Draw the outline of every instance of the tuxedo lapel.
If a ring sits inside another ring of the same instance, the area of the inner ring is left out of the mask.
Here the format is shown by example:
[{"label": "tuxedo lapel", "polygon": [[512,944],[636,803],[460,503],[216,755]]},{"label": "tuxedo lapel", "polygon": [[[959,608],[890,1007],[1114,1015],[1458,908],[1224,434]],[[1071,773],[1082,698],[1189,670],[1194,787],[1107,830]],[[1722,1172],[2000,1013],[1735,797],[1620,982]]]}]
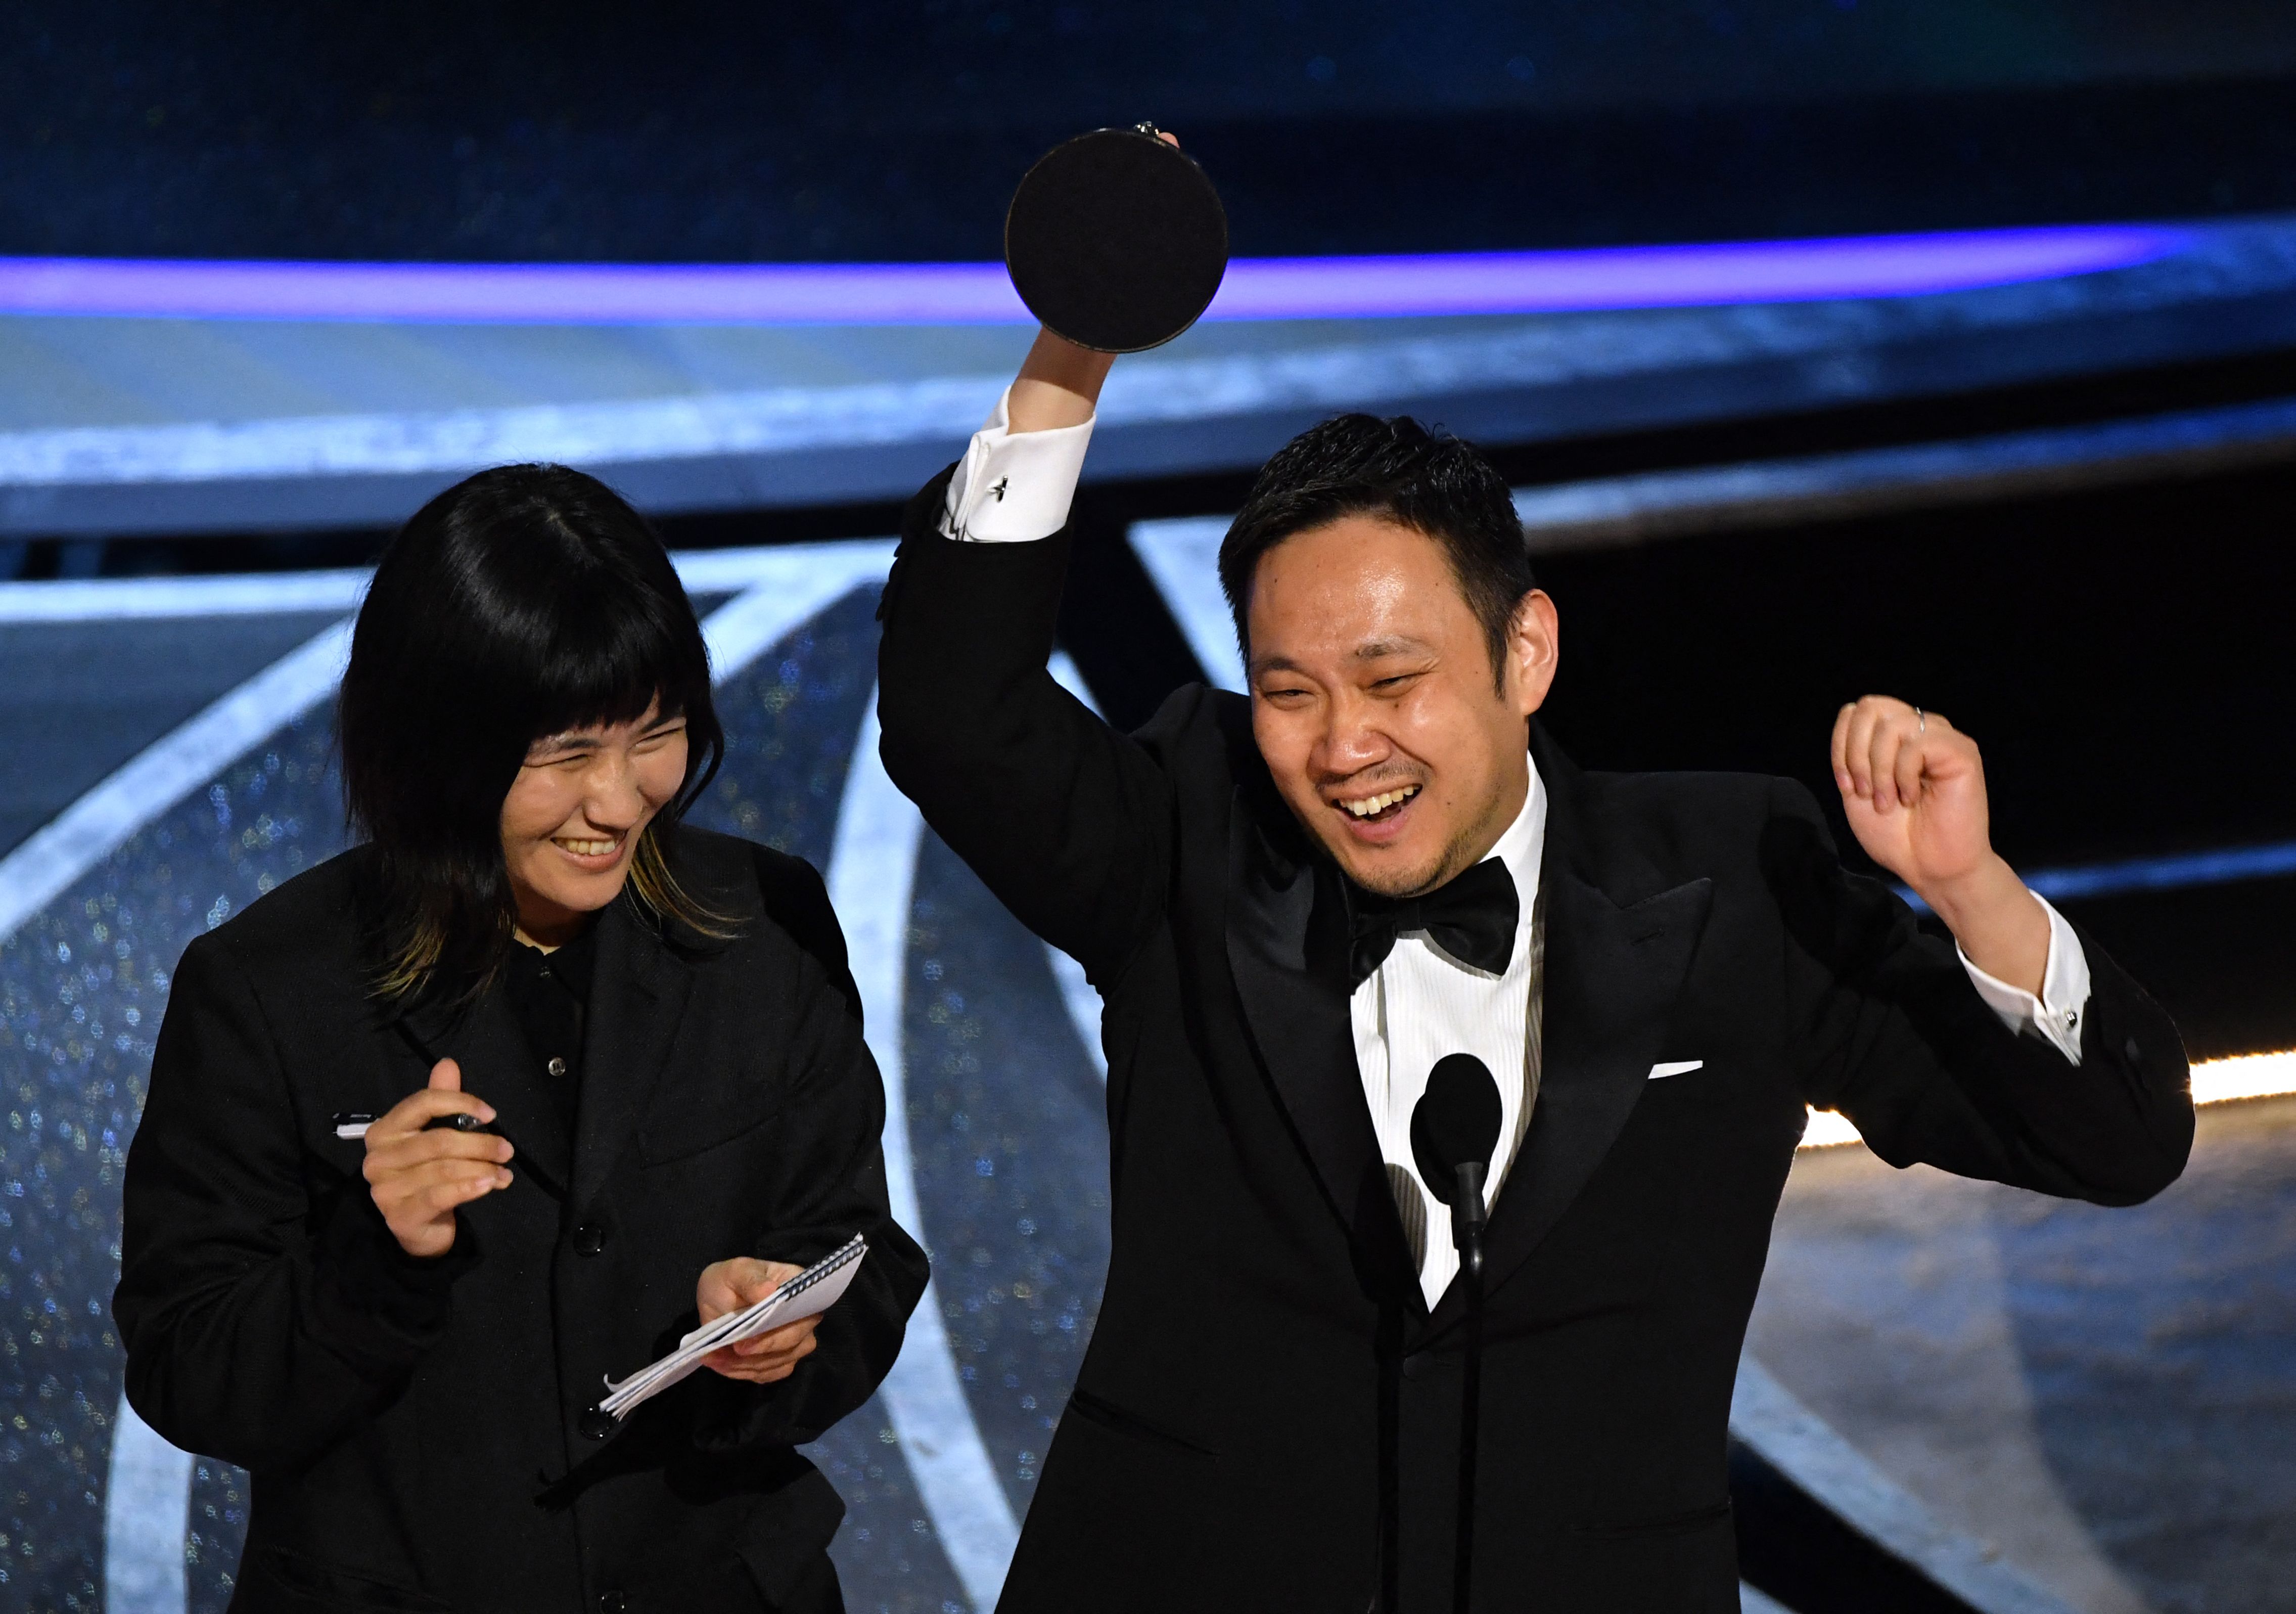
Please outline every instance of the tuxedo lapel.
[{"label": "tuxedo lapel", "polygon": [[654,930],[637,918],[627,895],[602,914],[581,1063],[576,1141],[571,1176],[572,1203],[578,1211],[594,1199],[622,1150],[632,1141],[647,1099],[670,1054],[691,988],[691,976]]},{"label": "tuxedo lapel", "polygon": [[419,1005],[401,1017],[406,1033],[428,1063],[452,1057],[460,1067],[463,1090],[493,1105],[497,1116],[493,1128],[511,1141],[516,1152],[511,1169],[532,1177],[552,1196],[563,1196],[569,1184],[570,1163],[559,1107],[534,1067],[534,1057],[504,994],[496,989],[459,1009],[430,1001]]},{"label": "tuxedo lapel", "polygon": [[[1486,1232],[1486,1283],[1495,1291],[1550,1231],[1598,1168],[1644,1092],[1707,917],[1712,884],[1705,877],[1652,893],[1656,872],[1638,855],[1600,849],[1587,832],[1581,775],[1550,745],[1533,746],[1551,801],[1540,880],[1546,917],[1541,1081],[1529,1132],[1506,1177]],[[1464,1313],[1463,1287],[1454,1282],[1429,1319],[1431,1330],[1447,1327]]]},{"label": "tuxedo lapel", "polygon": [[1347,931],[1336,876],[1310,856],[1277,846],[1257,821],[1239,791],[1231,823],[1226,948],[1249,1031],[1283,1106],[1335,1211],[1371,1263],[1377,1290],[1416,1289],[1402,1230],[1384,1173],[1355,1056],[1345,966]]}]

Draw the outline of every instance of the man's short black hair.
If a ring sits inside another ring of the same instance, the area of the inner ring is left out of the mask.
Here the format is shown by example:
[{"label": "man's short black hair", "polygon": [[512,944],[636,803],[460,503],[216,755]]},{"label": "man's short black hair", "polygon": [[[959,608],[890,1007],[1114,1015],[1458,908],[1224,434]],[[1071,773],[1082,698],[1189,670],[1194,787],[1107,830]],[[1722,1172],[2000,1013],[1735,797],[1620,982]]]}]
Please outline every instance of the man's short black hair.
[{"label": "man's short black hair", "polygon": [[1515,608],[1536,585],[1524,536],[1506,482],[1470,444],[1409,418],[1349,413],[1323,422],[1293,439],[1265,465],[1222,543],[1218,567],[1246,664],[1250,659],[1247,624],[1251,586],[1259,558],[1290,536],[1355,515],[1382,518],[1424,534],[1441,544],[1467,604],[1483,626],[1496,683],[1505,663],[1508,630]]}]

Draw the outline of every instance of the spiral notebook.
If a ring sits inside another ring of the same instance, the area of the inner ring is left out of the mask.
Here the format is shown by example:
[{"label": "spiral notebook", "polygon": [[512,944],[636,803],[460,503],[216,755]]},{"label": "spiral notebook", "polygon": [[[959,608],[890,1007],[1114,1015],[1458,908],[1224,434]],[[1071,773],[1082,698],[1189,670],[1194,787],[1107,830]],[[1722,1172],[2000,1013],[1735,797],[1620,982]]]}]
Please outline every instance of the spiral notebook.
[{"label": "spiral notebook", "polygon": [[677,1349],[620,1381],[606,1380],[608,1393],[599,1407],[619,1420],[646,1400],[688,1377],[711,1352],[824,1312],[845,1293],[868,1248],[864,1237],[858,1235],[751,1306],[726,1314],[685,1335]]}]

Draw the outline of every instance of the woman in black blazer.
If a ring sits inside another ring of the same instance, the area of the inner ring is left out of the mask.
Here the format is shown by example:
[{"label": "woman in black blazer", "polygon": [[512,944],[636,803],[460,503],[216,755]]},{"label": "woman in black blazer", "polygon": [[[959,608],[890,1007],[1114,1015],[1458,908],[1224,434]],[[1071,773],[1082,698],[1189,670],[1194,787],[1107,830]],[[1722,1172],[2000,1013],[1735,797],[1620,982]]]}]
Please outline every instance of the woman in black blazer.
[{"label": "woman in black blazer", "polygon": [[[879,1140],[885,1110],[837,924],[812,868],[765,847],[678,826],[722,753],[700,627],[660,542],[603,484],[561,467],[513,466],[475,475],[419,512],[386,552],[358,621],[340,708],[345,794],[367,844],[291,881],[188,948],[176,974],[126,1178],[122,1280],[115,1298],[133,1406],[168,1440],[250,1469],[254,1498],[234,1610],[823,1610],[842,1607],[826,1548],[843,1511],[834,1490],[794,1449],[862,1404],[890,1367],[926,1276],[922,1252],[890,1218]],[[596,1408],[602,1394],[697,1324],[759,1297],[859,1232],[870,1248],[850,1290],[825,1313],[728,1350],[619,1424]]]}]

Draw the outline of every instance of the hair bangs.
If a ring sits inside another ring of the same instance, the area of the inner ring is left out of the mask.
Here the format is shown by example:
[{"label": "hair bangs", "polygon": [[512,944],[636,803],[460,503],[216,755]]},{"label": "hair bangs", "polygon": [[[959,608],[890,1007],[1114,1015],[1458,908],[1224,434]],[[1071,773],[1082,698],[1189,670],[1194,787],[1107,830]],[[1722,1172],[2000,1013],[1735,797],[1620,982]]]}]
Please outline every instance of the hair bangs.
[{"label": "hair bangs", "polygon": [[568,590],[572,597],[539,628],[528,693],[531,704],[525,715],[529,742],[574,729],[632,722],[653,710],[662,719],[682,715],[709,700],[707,661],[697,663],[676,623],[664,621],[655,596],[594,588]]}]

